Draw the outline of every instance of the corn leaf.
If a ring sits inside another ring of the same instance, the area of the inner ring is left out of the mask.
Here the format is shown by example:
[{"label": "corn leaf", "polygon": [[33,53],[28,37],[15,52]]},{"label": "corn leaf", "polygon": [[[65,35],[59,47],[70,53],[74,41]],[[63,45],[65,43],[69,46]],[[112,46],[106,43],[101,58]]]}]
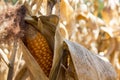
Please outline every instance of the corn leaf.
[{"label": "corn leaf", "polygon": [[99,57],[100,56],[92,53],[88,50],[82,46],[77,44],[77,43],[72,42],[68,40],[64,40],[66,44],[68,47],[68,49],[70,53],[71,59],[72,57],[73,64],[75,68],[75,71],[77,75],[78,80],[115,80],[116,78],[116,73],[114,69],[110,63],[103,60]]}]

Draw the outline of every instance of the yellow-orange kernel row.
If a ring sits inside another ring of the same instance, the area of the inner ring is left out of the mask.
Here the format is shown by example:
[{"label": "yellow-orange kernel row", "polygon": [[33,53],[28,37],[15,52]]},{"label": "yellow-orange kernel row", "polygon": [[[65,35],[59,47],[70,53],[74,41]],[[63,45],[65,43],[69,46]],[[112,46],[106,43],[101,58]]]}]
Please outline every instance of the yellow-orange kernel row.
[{"label": "yellow-orange kernel row", "polygon": [[29,50],[40,66],[46,75],[49,76],[50,70],[52,66],[53,54],[49,47],[49,46],[44,36],[36,30],[35,29],[31,29],[31,30],[27,32],[26,37],[26,44]]}]

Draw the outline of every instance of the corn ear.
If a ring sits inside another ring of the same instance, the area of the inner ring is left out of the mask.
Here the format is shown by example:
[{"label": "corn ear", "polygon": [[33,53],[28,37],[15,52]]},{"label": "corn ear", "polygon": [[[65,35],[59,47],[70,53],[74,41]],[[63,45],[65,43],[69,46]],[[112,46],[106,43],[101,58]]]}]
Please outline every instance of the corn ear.
[{"label": "corn ear", "polygon": [[31,53],[38,63],[46,75],[49,76],[50,70],[52,66],[53,54],[47,42],[47,41],[43,35],[34,28],[31,26],[29,26],[27,30],[27,32],[25,36],[25,43],[27,47]]}]

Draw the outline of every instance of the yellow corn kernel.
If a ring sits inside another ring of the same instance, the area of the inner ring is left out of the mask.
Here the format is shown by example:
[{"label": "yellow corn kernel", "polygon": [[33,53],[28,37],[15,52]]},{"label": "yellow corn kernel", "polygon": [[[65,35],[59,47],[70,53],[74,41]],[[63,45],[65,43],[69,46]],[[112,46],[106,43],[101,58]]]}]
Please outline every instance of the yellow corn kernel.
[{"label": "yellow corn kernel", "polygon": [[29,27],[26,32],[27,32],[25,36],[26,41],[25,42],[26,45],[29,50],[34,58],[35,58],[38,63],[46,75],[49,76],[50,70],[52,66],[53,55],[52,51],[51,51],[49,46],[44,36],[39,32],[32,27]]}]

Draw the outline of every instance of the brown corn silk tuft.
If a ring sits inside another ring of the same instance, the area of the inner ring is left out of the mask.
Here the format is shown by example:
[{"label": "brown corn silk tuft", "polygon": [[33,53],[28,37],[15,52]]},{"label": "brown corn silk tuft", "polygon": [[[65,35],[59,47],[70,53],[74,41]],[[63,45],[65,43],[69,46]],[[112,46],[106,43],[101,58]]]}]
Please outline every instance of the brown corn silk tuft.
[{"label": "brown corn silk tuft", "polygon": [[9,6],[11,7],[7,6],[7,9],[5,8],[6,9],[1,11],[4,13],[0,13],[0,42],[2,42],[2,41],[4,42],[7,41],[5,42],[12,41],[11,39],[15,37],[20,38],[18,37],[23,37],[23,30],[24,32],[23,28],[25,25],[24,18],[26,13],[26,9],[23,5],[20,5],[16,6]]}]

